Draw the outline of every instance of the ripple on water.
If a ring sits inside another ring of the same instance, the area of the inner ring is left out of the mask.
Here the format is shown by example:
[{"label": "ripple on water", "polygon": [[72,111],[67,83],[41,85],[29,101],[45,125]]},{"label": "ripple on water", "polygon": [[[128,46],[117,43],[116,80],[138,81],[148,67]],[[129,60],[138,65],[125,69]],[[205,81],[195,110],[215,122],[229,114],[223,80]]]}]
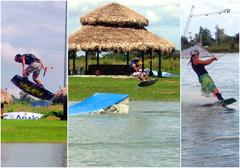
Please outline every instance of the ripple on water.
[{"label": "ripple on water", "polygon": [[[239,125],[238,92],[239,88],[238,83],[239,80],[238,75],[239,66],[235,64],[238,62],[238,55],[234,54],[227,54],[227,56],[222,58],[217,62],[207,67],[210,74],[215,80],[216,84],[220,89],[224,97],[228,98],[233,97],[237,99],[237,103],[228,106],[232,109],[226,109],[215,106],[207,106],[217,100],[211,97],[207,98],[201,96],[200,91],[200,86],[197,78],[190,66],[187,66],[187,60],[182,60],[181,72],[182,82],[183,83],[181,91],[182,97],[182,111],[181,115],[182,119],[181,128],[182,136],[182,166],[188,166],[192,167],[203,166],[212,167],[210,166],[219,167],[223,166],[232,167],[230,166],[239,167],[239,141],[238,137],[239,133]],[[228,66],[230,65],[236,65],[234,66]],[[223,74],[225,75],[218,75]]]},{"label": "ripple on water", "polygon": [[69,165],[72,166],[149,166],[169,166],[173,167],[179,166],[180,162],[179,128],[179,103],[173,102],[130,102],[129,115],[117,115],[113,114],[97,115],[82,115],[69,118]]}]

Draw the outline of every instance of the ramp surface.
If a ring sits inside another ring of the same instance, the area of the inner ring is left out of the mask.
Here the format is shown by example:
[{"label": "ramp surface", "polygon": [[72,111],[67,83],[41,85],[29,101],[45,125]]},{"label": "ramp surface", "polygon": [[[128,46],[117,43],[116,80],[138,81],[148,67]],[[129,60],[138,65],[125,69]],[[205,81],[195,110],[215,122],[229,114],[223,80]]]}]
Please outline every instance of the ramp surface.
[{"label": "ramp surface", "polygon": [[91,96],[79,103],[74,104],[69,107],[69,115],[75,115],[84,113],[95,112],[109,107],[122,101],[128,97],[128,94],[121,94],[103,93],[95,93],[95,94]]},{"label": "ramp surface", "polygon": [[[162,77],[175,77],[178,75],[174,74],[168,72],[164,72],[163,70],[162,75]],[[158,71],[154,71],[153,69],[153,74],[154,76],[158,76]]]}]

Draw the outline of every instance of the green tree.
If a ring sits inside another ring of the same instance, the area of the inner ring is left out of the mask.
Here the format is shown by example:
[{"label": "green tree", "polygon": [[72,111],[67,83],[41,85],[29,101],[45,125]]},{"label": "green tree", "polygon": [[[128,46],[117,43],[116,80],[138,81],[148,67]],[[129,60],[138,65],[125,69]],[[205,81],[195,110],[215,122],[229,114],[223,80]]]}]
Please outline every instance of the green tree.
[{"label": "green tree", "polygon": [[209,29],[205,28],[205,29],[201,27],[200,26],[199,34],[199,38],[200,44],[201,42],[203,46],[208,46],[212,44],[214,42],[212,37],[211,32]]},{"label": "green tree", "polygon": [[200,37],[198,33],[197,32],[194,36],[194,40],[196,44],[199,43],[201,43]]},{"label": "green tree", "polygon": [[19,92],[20,100],[20,101],[25,102],[29,102],[33,100],[30,95],[23,91],[21,91]]},{"label": "green tree", "polygon": [[219,28],[219,27],[217,24],[215,28],[216,30],[215,35],[216,43],[218,44],[222,43],[225,37],[224,29]]},{"label": "green tree", "polygon": [[235,43],[239,44],[239,33],[237,33],[234,38]]},{"label": "green tree", "polygon": [[182,36],[181,39],[181,50],[183,50],[189,47],[190,45],[189,41],[188,43],[188,38],[184,36]]}]

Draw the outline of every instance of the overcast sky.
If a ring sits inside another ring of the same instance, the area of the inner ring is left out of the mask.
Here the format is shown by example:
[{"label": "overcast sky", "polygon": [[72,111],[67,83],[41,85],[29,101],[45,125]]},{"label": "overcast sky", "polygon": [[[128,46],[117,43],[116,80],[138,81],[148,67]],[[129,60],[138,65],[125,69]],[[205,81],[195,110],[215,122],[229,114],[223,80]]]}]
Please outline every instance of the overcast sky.
[{"label": "overcast sky", "polygon": [[14,85],[10,81],[13,76],[17,74],[21,75],[21,64],[14,62],[14,56],[18,53],[31,53],[42,59],[46,66],[51,66],[54,68],[48,71],[44,79],[40,74],[40,78],[45,88],[52,92],[56,92],[61,87],[63,87],[64,81],[64,61],[65,47],[64,49],[65,41],[65,23],[66,3],[63,1],[59,2],[27,1],[26,2],[2,1],[1,10],[1,88],[8,88],[8,91],[17,96],[20,90]]},{"label": "overcast sky", "polygon": [[239,32],[239,1],[237,0],[181,0],[181,35],[183,35],[186,25],[187,21],[192,5],[194,5],[195,6],[193,15],[194,14],[209,13],[214,12],[221,11],[225,9],[231,9],[230,13],[224,14],[220,14],[222,15],[216,14],[207,16],[203,16],[193,17],[189,27],[188,32],[192,32],[193,35],[199,32],[199,27],[202,26],[202,27],[210,29],[213,37],[215,38],[215,27],[217,24],[220,28],[224,28],[226,34],[230,35],[234,35]]},{"label": "overcast sky", "polygon": [[180,11],[179,0],[134,0],[90,0],[92,1],[86,0],[68,0],[68,33],[70,34],[80,28],[80,17],[85,15],[89,12],[94,10],[99,7],[103,6],[109,3],[116,2],[132,9],[144,16],[149,20],[149,24],[146,28],[153,33],[160,36],[164,37],[169,40],[175,43],[177,49],[181,48],[180,47],[180,31],[179,27],[180,27],[179,17]]}]

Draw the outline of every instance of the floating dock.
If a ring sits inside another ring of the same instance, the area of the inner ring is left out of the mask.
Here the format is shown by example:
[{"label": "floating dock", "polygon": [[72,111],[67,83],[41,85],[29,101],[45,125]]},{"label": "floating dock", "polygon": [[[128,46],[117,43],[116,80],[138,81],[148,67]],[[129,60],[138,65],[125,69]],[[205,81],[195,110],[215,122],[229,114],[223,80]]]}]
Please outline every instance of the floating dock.
[{"label": "floating dock", "polygon": [[113,112],[124,113],[128,113],[128,94],[123,94],[103,93],[95,93],[95,94],[89,97],[81,102],[74,104],[70,106],[68,112],[70,116],[86,113],[97,112],[103,113],[106,112]]}]

